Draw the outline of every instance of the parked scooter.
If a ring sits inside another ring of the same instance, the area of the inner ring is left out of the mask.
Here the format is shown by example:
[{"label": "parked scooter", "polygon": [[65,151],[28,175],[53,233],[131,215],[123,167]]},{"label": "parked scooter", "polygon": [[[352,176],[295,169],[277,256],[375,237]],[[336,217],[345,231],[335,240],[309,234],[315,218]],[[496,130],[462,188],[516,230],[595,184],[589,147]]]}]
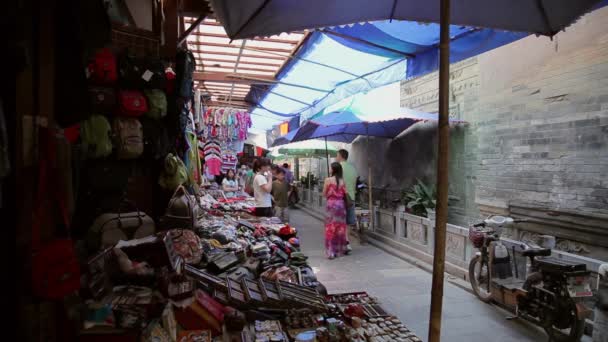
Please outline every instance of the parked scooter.
[{"label": "parked scooter", "polygon": [[[485,302],[494,301],[513,311],[515,316],[510,318],[523,318],[543,327],[553,342],[579,341],[584,331],[585,320],[592,312],[582,302],[582,298],[592,296],[590,285],[590,273],[584,264],[577,264],[550,257],[552,249],[518,241],[517,246],[511,246],[510,250],[500,240],[501,230],[522,221],[500,216],[494,216],[470,227],[469,238],[474,246],[480,250],[469,263],[469,279],[472,287],[478,298]],[[529,259],[524,270],[518,263],[519,255]]]}]

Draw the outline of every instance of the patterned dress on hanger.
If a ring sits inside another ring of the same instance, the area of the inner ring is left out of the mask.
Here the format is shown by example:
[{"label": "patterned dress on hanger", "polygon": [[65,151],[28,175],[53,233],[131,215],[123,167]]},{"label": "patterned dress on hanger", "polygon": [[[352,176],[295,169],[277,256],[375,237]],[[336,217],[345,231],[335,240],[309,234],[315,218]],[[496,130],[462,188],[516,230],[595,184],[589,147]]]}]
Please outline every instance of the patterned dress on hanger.
[{"label": "patterned dress on hanger", "polygon": [[325,225],[325,251],[327,257],[337,257],[345,254],[347,246],[346,231],[347,227],[346,220],[345,198],[346,190],[344,183],[338,184],[329,184],[327,190],[326,216]]}]

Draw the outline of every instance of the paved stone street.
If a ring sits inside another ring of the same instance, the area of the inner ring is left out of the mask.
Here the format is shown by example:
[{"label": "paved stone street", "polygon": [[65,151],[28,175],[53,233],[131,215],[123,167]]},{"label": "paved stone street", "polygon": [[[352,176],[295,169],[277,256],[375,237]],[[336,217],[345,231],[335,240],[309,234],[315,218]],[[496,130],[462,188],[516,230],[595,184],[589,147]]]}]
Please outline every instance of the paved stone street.
[{"label": "paved stone street", "polygon": [[[323,223],[302,210],[291,210],[291,224],[298,228],[304,252],[310,256],[310,263],[317,273],[319,279],[327,288],[329,293],[366,291],[382,301],[385,309],[396,315],[423,340],[427,339],[429,313],[430,309],[431,274],[368,244],[363,247],[355,243],[352,255],[332,260],[324,258],[323,243]],[[468,342],[547,341],[544,332],[533,325],[523,322],[504,320],[509,313],[492,305],[482,303],[472,294],[459,287],[446,282],[444,290],[442,333],[442,340],[450,342]]]}]

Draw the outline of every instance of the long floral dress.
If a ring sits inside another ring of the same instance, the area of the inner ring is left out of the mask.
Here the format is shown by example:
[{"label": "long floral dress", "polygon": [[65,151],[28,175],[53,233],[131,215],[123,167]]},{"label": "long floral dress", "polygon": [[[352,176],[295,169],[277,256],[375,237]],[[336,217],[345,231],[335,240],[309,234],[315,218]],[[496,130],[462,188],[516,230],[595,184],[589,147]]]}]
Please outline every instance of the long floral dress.
[{"label": "long floral dress", "polygon": [[325,248],[326,256],[330,258],[340,256],[345,254],[347,245],[346,234],[347,225],[346,224],[346,215],[345,200],[346,189],[343,183],[338,186],[337,184],[329,184],[327,190],[326,196],[327,198],[326,209],[325,232]]}]

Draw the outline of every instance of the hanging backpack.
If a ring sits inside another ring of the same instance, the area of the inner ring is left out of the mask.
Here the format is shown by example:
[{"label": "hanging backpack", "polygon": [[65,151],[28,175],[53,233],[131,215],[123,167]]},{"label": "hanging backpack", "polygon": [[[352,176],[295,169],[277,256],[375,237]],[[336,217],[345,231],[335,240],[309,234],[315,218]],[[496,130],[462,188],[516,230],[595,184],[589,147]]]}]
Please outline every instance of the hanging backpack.
[{"label": "hanging backpack", "polygon": [[142,88],[145,84],[144,80],[142,77],[144,73],[145,68],[138,59],[131,55],[128,50],[126,50],[119,54],[118,60],[118,64],[119,82],[121,87],[131,89],[137,89]]},{"label": "hanging backpack", "polygon": [[114,121],[114,133],[116,138],[117,152],[118,159],[133,159],[138,157],[142,154],[144,149],[143,136],[143,131],[141,123],[137,119],[118,117]]},{"label": "hanging backpack", "polygon": [[144,149],[144,157],[149,159],[158,160],[165,157],[170,150],[170,143],[167,130],[163,122],[146,117],[142,117],[141,122],[143,127]]},{"label": "hanging backpack", "polygon": [[189,98],[192,97],[193,87],[193,74],[195,70],[196,66],[196,62],[194,56],[192,52],[188,50],[181,49],[177,51],[176,60],[176,84],[175,82],[177,96]]},{"label": "hanging backpack", "polygon": [[166,85],[166,81],[165,66],[161,60],[157,58],[145,58],[141,63],[143,66],[143,72],[141,76],[143,83],[144,87],[151,89],[165,89]]},{"label": "hanging backpack", "polygon": [[92,111],[99,114],[109,114],[113,112],[116,106],[116,94],[114,88],[96,86],[92,86],[88,88],[89,96],[90,103]]},{"label": "hanging backpack", "polygon": [[148,89],[143,90],[148,102],[148,110],[145,115],[153,119],[159,120],[167,115],[167,100],[165,94],[162,90],[156,89]]},{"label": "hanging backpack", "polygon": [[99,115],[93,115],[81,124],[80,129],[81,133],[80,134],[82,145],[83,154],[85,158],[92,159],[102,158],[109,156],[112,152],[111,127],[106,117]]},{"label": "hanging backpack", "polygon": [[116,82],[118,78],[116,55],[108,48],[104,48],[97,51],[94,55],[88,69],[91,81],[96,84],[112,84]]},{"label": "hanging backpack", "polygon": [[173,191],[183,184],[187,182],[188,176],[186,168],[182,160],[178,157],[173,154],[169,153],[165,158],[164,162],[164,166],[163,170],[159,179],[159,185],[164,189],[169,191]]},{"label": "hanging backpack", "polygon": [[148,110],[148,106],[147,101],[145,97],[141,92],[134,90],[121,90],[118,94],[118,109],[117,114],[123,116],[127,116],[138,117],[144,115]]}]

